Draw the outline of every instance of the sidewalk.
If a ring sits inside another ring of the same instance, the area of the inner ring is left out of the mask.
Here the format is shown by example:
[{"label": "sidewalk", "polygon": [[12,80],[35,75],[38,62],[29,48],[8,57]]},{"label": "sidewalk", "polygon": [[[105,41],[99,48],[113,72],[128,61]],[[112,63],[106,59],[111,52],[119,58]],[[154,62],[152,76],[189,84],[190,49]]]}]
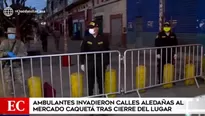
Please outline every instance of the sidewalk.
[{"label": "sidewalk", "polygon": [[[56,50],[55,45],[54,38],[51,36],[49,36],[48,39],[48,52],[42,54],[60,54],[64,53],[64,38],[63,35],[60,39],[60,50],[58,51]],[[66,38],[68,39],[67,43],[68,47],[68,53],[71,53],[80,52],[80,45],[81,41],[74,41],[69,39],[71,38]]]}]

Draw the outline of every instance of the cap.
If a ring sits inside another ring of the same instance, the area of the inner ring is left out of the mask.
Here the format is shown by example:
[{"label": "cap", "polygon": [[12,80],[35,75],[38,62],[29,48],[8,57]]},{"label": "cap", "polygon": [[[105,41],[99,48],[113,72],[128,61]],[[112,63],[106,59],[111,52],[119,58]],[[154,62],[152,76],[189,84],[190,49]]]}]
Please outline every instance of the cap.
[{"label": "cap", "polygon": [[5,33],[10,34],[15,34],[16,32],[16,28],[13,28],[9,27],[8,29],[7,27],[7,32]]},{"label": "cap", "polygon": [[163,26],[166,27],[170,27],[170,23],[169,22],[165,22]]},{"label": "cap", "polygon": [[88,26],[88,28],[91,28],[98,27],[98,25],[96,21],[91,21]]}]

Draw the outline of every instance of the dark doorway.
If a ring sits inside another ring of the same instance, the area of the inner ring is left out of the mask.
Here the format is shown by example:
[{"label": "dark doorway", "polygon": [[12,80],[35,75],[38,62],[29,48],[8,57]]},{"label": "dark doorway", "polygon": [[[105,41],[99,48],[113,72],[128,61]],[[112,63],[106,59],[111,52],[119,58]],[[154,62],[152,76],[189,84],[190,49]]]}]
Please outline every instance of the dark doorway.
[{"label": "dark doorway", "polygon": [[136,25],[136,47],[142,47],[143,45],[142,35],[143,29],[143,18],[141,17],[136,17],[135,25],[136,23],[135,27]]},{"label": "dark doorway", "polygon": [[63,30],[61,29],[63,29],[63,25],[61,23],[60,25],[60,33],[63,34]]},{"label": "dark doorway", "polygon": [[68,28],[69,36],[70,38],[73,34],[73,23],[72,22],[73,20],[71,16],[68,20]]},{"label": "dark doorway", "polygon": [[102,34],[103,32],[103,16],[97,16],[96,15],[95,20],[98,24],[99,26],[99,33]]},{"label": "dark doorway", "polygon": [[122,28],[123,30],[122,21],[122,16],[121,14],[117,14],[115,15],[111,15],[110,18],[110,27],[111,41],[111,45],[116,48],[118,49],[118,48],[123,46],[122,39]]}]

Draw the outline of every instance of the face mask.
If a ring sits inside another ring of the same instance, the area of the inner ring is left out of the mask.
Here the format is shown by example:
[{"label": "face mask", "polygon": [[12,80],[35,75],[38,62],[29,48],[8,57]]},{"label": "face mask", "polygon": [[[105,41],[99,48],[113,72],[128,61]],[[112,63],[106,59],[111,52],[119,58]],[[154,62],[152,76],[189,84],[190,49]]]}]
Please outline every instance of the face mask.
[{"label": "face mask", "polygon": [[14,34],[8,34],[8,39],[15,39],[16,37],[16,35]]},{"label": "face mask", "polygon": [[172,29],[169,27],[165,27],[162,29],[166,32],[168,32]]},{"label": "face mask", "polygon": [[89,29],[89,33],[93,35],[95,33],[94,29]]}]

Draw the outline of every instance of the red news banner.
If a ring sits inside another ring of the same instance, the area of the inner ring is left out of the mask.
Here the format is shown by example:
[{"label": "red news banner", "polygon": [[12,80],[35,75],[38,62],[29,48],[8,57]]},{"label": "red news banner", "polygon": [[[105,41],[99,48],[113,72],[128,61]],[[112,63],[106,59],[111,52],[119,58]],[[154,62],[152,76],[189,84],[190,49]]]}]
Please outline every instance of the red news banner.
[{"label": "red news banner", "polygon": [[29,98],[0,98],[1,103],[0,110],[0,114],[18,114],[22,115],[25,114],[29,114]]}]

